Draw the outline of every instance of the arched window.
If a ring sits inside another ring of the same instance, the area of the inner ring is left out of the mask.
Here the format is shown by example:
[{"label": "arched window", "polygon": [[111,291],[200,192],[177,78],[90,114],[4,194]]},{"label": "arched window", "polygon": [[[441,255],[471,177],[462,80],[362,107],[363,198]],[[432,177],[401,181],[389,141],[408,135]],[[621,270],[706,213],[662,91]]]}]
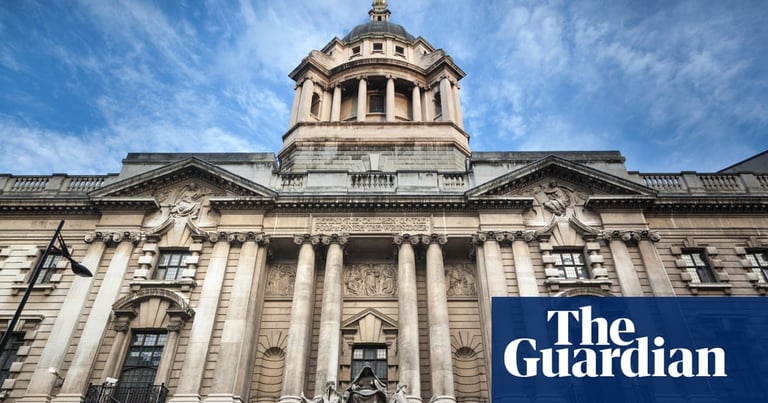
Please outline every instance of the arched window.
[{"label": "arched window", "polygon": [[315,93],[313,93],[311,100],[311,104],[310,113],[315,117],[319,118],[321,100],[319,94]]}]

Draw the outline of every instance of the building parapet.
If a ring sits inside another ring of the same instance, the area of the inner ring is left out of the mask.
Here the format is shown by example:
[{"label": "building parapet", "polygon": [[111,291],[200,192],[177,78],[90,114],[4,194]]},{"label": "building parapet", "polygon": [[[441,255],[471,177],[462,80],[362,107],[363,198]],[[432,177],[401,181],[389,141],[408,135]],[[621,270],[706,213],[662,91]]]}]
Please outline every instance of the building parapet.
[{"label": "building parapet", "polygon": [[687,171],[679,173],[642,173],[634,171],[629,173],[630,177],[646,186],[656,190],[661,194],[768,194],[768,174],[757,174],[746,172],[735,174],[707,173],[699,173]]},{"label": "building parapet", "polygon": [[78,175],[54,174],[49,176],[9,175],[0,175],[0,195],[49,195],[53,196],[63,194],[83,194],[100,188],[116,180],[119,174],[95,175]]}]

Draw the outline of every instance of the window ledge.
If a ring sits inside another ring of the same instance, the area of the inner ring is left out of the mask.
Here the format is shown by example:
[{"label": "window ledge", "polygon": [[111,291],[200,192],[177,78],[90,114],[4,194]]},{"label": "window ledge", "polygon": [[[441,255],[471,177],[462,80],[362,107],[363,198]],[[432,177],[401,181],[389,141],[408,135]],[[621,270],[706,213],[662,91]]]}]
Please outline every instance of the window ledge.
[{"label": "window ledge", "polygon": [[185,278],[177,280],[134,280],[129,283],[132,291],[137,291],[143,288],[177,288],[183,291],[188,291],[197,287],[197,283],[191,278]]},{"label": "window ledge", "polygon": [[693,294],[698,294],[699,291],[721,291],[726,294],[731,294],[732,290],[732,285],[728,283],[697,283],[689,282],[688,286]]},{"label": "window ledge", "polygon": [[563,288],[598,288],[605,291],[609,291],[613,283],[610,279],[574,279],[554,278],[550,278],[544,281],[545,286],[547,286],[550,291],[557,291]]},{"label": "window ledge", "polygon": [[[33,291],[42,291],[45,295],[49,295],[55,290],[56,286],[55,284],[40,284],[32,286]],[[28,284],[13,284],[12,287],[12,295],[17,295],[21,292],[26,290],[28,288]]]}]

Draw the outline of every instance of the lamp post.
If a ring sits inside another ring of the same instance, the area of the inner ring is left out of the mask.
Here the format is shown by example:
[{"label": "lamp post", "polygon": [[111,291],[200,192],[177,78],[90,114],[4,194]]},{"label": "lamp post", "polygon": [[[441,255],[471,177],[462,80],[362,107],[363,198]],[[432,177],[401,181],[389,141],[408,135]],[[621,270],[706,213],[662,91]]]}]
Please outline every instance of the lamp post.
[{"label": "lamp post", "polygon": [[[7,343],[13,330],[16,326],[26,303],[37,281],[37,279],[50,253],[54,252],[58,254],[69,261],[71,265],[71,269],[76,275],[84,277],[92,277],[90,270],[83,265],[72,258],[63,238],[60,233],[65,221],[61,220],[55,232],[42,256],[38,261],[30,277],[26,290],[6,331],[4,332],[0,341],[0,355],[4,351]],[[58,247],[56,244],[58,240]]]}]

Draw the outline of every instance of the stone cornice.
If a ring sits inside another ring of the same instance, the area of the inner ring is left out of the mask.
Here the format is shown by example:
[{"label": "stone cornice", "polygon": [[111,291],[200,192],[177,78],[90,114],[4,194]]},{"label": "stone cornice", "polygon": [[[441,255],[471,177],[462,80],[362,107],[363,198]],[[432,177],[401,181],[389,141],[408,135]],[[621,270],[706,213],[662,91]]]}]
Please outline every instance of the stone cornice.
[{"label": "stone cornice", "polygon": [[657,197],[653,196],[631,195],[633,196],[590,196],[585,203],[585,207],[594,210],[617,209],[644,209],[652,205],[653,205]]},{"label": "stone cornice", "polygon": [[2,198],[0,201],[0,214],[5,215],[68,214],[98,214],[98,209],[88,199],[82,198],[75,199],[65,198],[57,198],[53,199],[45,198]]},{"label": "stone cornice", "polygon": [[645,208],[645,211],[657,213],[670,212],[697,213],[752,213],[757,212],[764,213],[768,212],[768,197],[763,196],[733,195],[721,195],[717,196],[699,196],[659,197],[650,205]]}]

